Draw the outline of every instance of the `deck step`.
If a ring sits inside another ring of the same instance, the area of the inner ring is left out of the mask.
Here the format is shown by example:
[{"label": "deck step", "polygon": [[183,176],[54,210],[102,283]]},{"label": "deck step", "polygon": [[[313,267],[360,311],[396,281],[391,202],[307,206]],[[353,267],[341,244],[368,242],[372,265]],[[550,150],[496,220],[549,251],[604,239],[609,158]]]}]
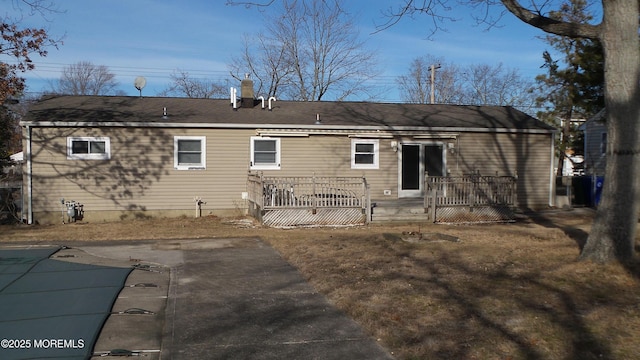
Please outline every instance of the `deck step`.
[{"label": "deck step", "polygon": [[407,214],[403,215],[373,215],[371,221],[374,222],[397,222],[395,221],[402,222],[423,222],[428,221],[426,214]]},{"label": "deck step", "polygon": [[428,216],[423,207],[414,206],[390,205],[377,205],[372,208],[372,221],[423,221],[427,220]]}]

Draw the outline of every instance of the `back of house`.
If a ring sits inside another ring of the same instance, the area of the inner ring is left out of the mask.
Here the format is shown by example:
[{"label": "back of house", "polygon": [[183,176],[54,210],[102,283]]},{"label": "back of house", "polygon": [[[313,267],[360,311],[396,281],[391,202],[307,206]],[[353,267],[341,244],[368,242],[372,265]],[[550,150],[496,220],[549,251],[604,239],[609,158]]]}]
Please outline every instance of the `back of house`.
[{"label": "back of house", "polygon": [[553,128],[511,107],[403,104],[355,102],[298,102],[256,98],[207,99],[101,96],[55,96],[41,99],[23,120],[25,156],[24,186],[29,224],[68,221],[73,213],[68,209],[81,203],[85,221],[97,221],[144,217],[193,215],[199,211],[204,215],[241,215],[247,212],[247,182],[250,174],[283,177],[356,177],[365,179],[371,202],[424,197],[427,177],[472,174],[517,176],[517,205],[522,208],[539,209],[552,205],[553,173]]}]

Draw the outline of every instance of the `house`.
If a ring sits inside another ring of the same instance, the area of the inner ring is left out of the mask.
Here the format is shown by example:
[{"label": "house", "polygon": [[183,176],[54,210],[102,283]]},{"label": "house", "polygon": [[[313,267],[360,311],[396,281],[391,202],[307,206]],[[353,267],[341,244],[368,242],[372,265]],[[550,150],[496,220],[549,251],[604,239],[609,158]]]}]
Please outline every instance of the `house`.
[{"label": "house", "polygon": [[603,109],[583,123],[579,128],[584,134],[584,168],[585,175],[601,176],[605,175],[606,159],[607,131],[606,122],[606,109]]},{"label": "house", "polygon": [[35,103],[21,124],[24,130],[25,160],[24,183],[29,223],[59,222],[69,202],[83,205],[85,221],[98,221],[140,217],[193,215],[194,211],[216,215],[245,214],[248,175],[257,173],[274,176],[348,176],[365,178],[372,202],[424,196],[425,177],[471,173],[517,175],[517,201],[521,208],[539,209],[552,205],[554,129],[538,120],[510,107],[402,104],[355,102],[300,102],[255,98],[251,95],[238,99],[234,95],[225,100],[178,98],[99,96],[62,96],[46,97]]},{"label": "house", "polygon": [[602,109],[577,128],[583,132],[584,142],[584,176],[573,179],[572,184],[575,201],[579,205],[596,206],[600,203],[603,188],[606,163],[607,131],[606,118],[606,109]]}]

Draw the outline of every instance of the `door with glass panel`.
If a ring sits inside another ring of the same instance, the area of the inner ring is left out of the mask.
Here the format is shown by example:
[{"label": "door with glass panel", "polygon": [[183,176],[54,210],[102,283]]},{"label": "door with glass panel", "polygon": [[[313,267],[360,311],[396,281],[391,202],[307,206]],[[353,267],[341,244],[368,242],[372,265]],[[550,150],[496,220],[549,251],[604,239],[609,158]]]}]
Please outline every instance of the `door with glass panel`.
[{"label": "door with glass panel", "polygon": [[400,166],[399,173],[399,197],[420,197],[424,195],[424,188],[425,174],[427,173],[431,176],[443,176],[447,172],[445,167],[446,161],[444,147],[442,143],[403,143],[399,150],[399,162]]}]

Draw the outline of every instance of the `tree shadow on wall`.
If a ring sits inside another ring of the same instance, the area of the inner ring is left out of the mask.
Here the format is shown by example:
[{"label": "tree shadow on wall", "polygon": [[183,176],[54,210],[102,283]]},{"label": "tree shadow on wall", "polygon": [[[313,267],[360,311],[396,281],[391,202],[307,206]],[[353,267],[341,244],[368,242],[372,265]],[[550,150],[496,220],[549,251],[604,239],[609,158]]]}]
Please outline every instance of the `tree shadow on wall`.
[{"label": "tree shadow on wall", "polygon": [[[66,192],[82,197],[74,200],[81,201],[88,198],[93,202],[103,202],[105,207],[118,210],[145,211],[146,207],[141,199],[162,177],[166,176],[173,165],[173,135],[160,128],[95,127],[97,128],[34,128],[32,132],[34,201],[48,209],[55,208]],[[75,136],[92,137],[109,137],[111,151],[109,160],[68,159],[66,138]],[[76,195],[82,192],[86,195]]]},{"label": "tree shadow on wall", "polygon": [[[533,119],[513,108],[497,106],[462,106],[440,105],[388,104],[381,106],[377,104],[342,104],[338,103],[331,113],[326,114],[327,124],[334,119],[348,119],[358,126],[376,126],[386,128],[395,139],[411,138],[410,134],[399,131],[399,126],[413,128],[414,134],[433,136],[419,141],[451,141],[446,132],[457,134],[455,139],[463,139],[468,146],[454,143],[455,148],[447,150],[447,168],[453,176],[474,173],[482,175],[517,176],[517,201],[519,207],[526,209],[541,198],[547,199],[544,189],[540,189],[539,179],[550,176],[549,168],[543,168],[544,174],[538,174],[532,170],[532,165],[543,166],[549,158],[548,154],[550,143],[548,134],[532,134],[526,130],[542,126]],[[468,132],[460,132],[460,129],[468,129]],[[444,137],[438,138],[444,133]]]}]

